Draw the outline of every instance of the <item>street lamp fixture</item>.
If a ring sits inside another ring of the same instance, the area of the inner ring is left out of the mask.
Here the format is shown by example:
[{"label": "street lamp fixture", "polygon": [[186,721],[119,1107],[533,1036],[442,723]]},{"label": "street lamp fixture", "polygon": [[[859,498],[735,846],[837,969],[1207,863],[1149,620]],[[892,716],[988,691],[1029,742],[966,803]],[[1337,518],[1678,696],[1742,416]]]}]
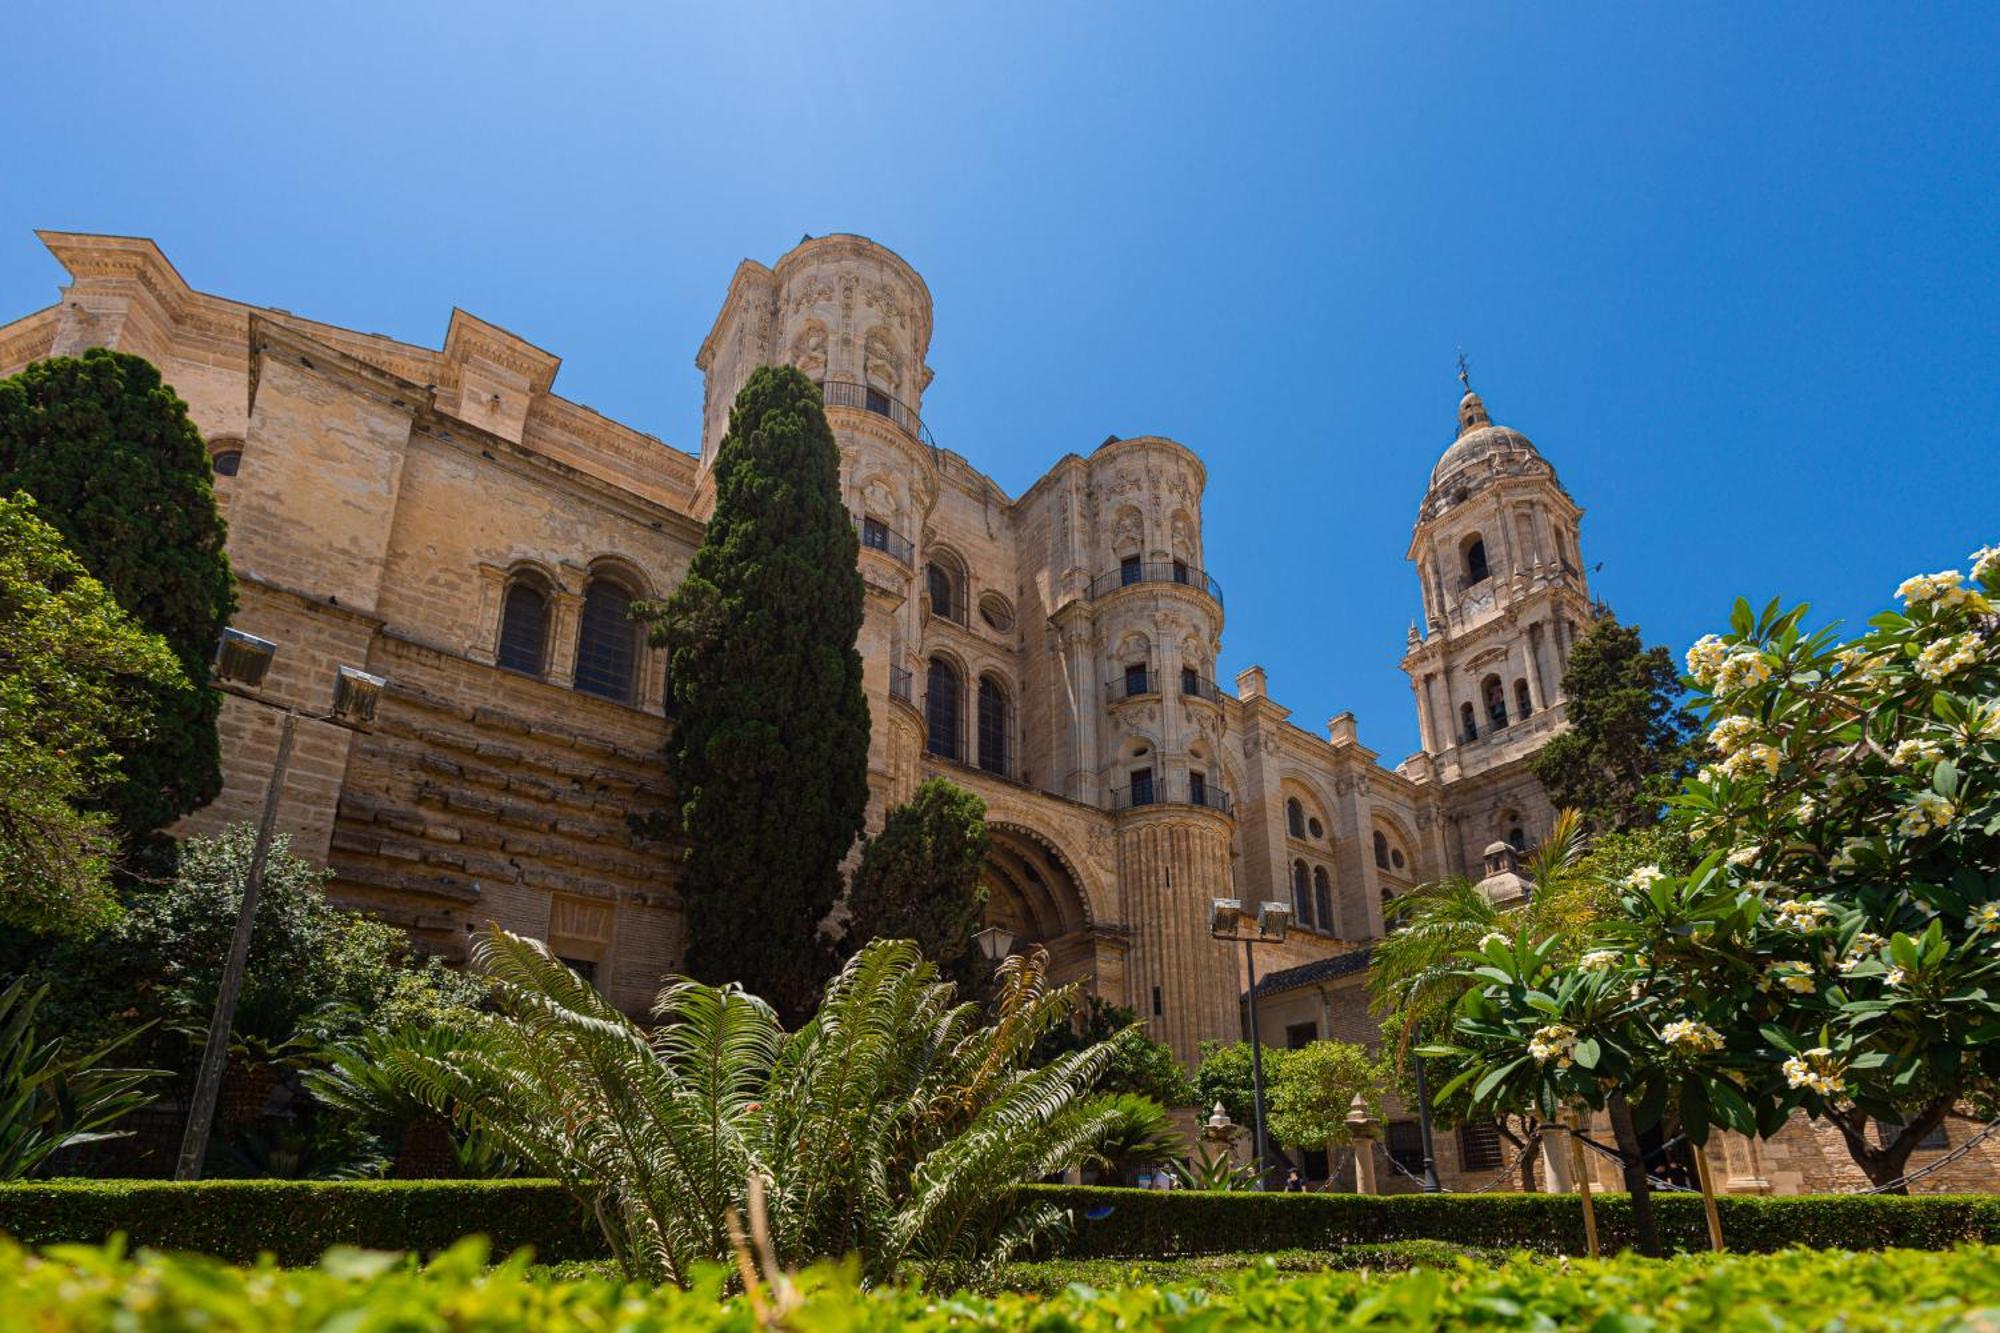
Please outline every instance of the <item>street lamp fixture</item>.
[{"label": "street lamp fixture", "polygon": [[1261,1050],[1256,1001],[1257,981],[1253,946],[1284,941],[1292,919],[1291,907],[1280,901],[1266,901],[1257,905],[1253,916],[1240,899],[1216,898],[1211,903],[1211,937],[1244,944],[1249,986],[1248,1006],[1253,1080],[1253,1115],[1256,1159],[1259,1173],[1258,1188],[1263,1188],[1268,1167],[1268,1147]]},{"label": "street lamp fixture", "polygon": [[974,933],[973,938],[981,953],[989,963],[996,966],[1011,954],[1015,941],[1014,932],[1001,925],[989,925]]},{"label": "street lamp fixture", "polygon": [[282,713],[279,736],[233,934],[189,1110],[189,1116],[175,1172],[175,1180],[198,1180],[207,1148],[228,1053],[228,1041],[246,966],[257,906],[299,717],[358,730],[373,721],[386,683],[383,678],[348,666],[338,667],[333,684],[331,711],[325,715],[308,713],[260,696],[256,691],[265,679],[277,651],[274,642],[233,628],[225,628],[217,649],[213,673],[220,689]]}]

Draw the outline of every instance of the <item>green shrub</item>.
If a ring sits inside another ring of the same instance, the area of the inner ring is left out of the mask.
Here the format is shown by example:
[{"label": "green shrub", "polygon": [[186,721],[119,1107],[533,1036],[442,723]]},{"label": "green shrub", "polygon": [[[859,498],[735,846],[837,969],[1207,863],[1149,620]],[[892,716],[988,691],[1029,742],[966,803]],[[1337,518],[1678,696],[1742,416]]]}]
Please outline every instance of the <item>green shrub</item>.
[{"label": "green shrub", "polygon": [[119,1232],[135,1247],[192,1252],[245,1263],[268,1251],[282,1264],[312,1264],[330,1247],[341,1245],[429,1254],[446,1249],[468,1233],[485,1234],[499,1253],[530,1245],[547,1262],[596,1258],[605,1253],[599,1234],[558,1185],[549,1181],[326,1181],[220,1180],[183,1183],[143,1180],[69,1180],[0,1184],[0,1231],[26,1244],[99,1243]]},{"label": "green shrub", "polygon": [[1776,1256],[1695,1256],[1568,1263],[1522,1256],[1492,1267],[1463,1264],[1384,1276],[1354,1272],[1282,1273],[1272,1263],[1249,1266],[1217,1291],[1182,1285],[1073,1286],[1048,1295],[937,1295],[912,1287],[859,1288],[853,1269],[822,1265],[794,1279],[784,1297],[719,1298],[720,1270],[709,1270],[692,1289],[643,1287],[597,1277],[531,1272],[522,1256],[494,1268],[483,1244],[466,1242],[423,1269],[390,1256],[336,1250],[315,1270],[232,1269],[210,1260],[76,1248],[41,1258],[0,1242],[0,1297],[10,1328],[77,1329],[260,1331],[429,1328],[464,1330],[745,1330],[769,1326],[868,1333],[1037,1328],[1086,1333],[1131,1329],[1224,1331],[1374,1328],[1741,1328],[1952,1329],[1988,1327],[2000,1302],[2000,1248],[1968,1247],[1946,1255],[1901,1251],[1862,1255],[1792,1251]]},{"label": "green shrub", "polygon": [[1275,1272],[1297,1274],[1337,1271],[1403,1272],[1418,1267],[1454,1268],[1461,1258],[1492,1266],[1508,1258],[1505,1251],[1430,1241],[1406,1241],[1352,1246],[1327,1251],[1289,1250],[1255,1254],[1230,1253],[1169,1259],[1062,1258],[1005,1265],[991,1281],[981,1284],[984,1290],[1054,1295],[1076,1282],[1096,1287],[1143,1284],[1193,1286],[1215,1291],[1232,1288],[1245,1272],[1268,1263]]},{"label": "green shrub", "polygon": [[[1218,1253],[1314,1250],[1413,1240],[1574,1255],[1586,1253],[1581,1205],[1575,1195],[1395,1195],[1163,1192],[1086,1187],[1036,1186],[1031,1189],[1072,1211],[1076,1229],[1061,1250],[1070,1256],[1138,1256],[1161,1258]],[[1831,1196],[1725,1197],[1718,1201],[1725,1241],[1732,1251],[1763,1252],[1795,1245],[1823,1248],[1873,1249],[1892,1247],[1940,1249],[1966,1242],[2000,1243],[2000,1198],[1989,1196]],[[1708,1245],[1700,1201],[1693,1194],[1655,1197],[1663,1241],[1670,1249],[1693,1251]],[[1609,1252],[1628,1246],[1633,1239],[1629,1199],[1616,1193],[1594,1195],[1601,1244]]]}]

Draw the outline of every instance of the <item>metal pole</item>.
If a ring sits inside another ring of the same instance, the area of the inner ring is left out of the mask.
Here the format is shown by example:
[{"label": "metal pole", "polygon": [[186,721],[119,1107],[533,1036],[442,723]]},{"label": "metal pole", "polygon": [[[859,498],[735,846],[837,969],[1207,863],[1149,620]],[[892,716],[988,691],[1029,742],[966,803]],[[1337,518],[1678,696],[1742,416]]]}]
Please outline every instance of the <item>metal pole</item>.
[{"label": "metal pole", "polygon": [[1431,1117],[1424,1062],[1421,1056],[1412,1056],[1415,1075],[1422,1154],[1422,1192],[1439,1193],[1442,1188],[1436,1172]]},{"label": "metal pole", "polygon": [[1263,1076],[1255,994],[1257,982],[1252,943],[1248,938],[1244,942],[1249,980],[1249,1023],[1253,1073],[1253,1119],[1259,1190],[1265,1189],[1268,1166]]},{"label": "metal pole", "polygon": [[250,863],[245,878],[239,912],[198,1075],[185,1134],[175,1172],[176,1181],[199,1180],[228,1053],[228,1039],[250,947],[258,898],[294,737],[295,717],[289,710],[283,716],[276,753]]},{"label": "metal pole", "polygon": [[1713,1184],[1711,1169],[1705,1145],[1696,1145],[1694,1151],[1695,1164],[1703,1201],[1705,1217],[1712,1250],[1722,1252],[1725,1248]]},{"label": "metal pole", "polygon": [[1573,1167],[1583,1212],[1588,1253],[1592,1259],[1599,1257],[1600,1251],[1588,1165],[1585,1160],[1584,1149],[1579,1133],[1581,1125],[1581,1113],[1572,1109],[1565,1122],[1569,1136]]}]

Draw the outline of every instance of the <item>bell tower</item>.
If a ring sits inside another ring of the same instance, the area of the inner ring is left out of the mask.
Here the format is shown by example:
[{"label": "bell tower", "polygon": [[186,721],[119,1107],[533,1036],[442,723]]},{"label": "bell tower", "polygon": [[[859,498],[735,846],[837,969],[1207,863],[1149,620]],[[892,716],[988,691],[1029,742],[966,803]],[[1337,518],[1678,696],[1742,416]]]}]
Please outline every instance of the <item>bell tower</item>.
[{"label": "bell tower", "polygon": [[1445,784],[1524,764],[1561,725],[1564,703],[1560,688],[1571,644],[1590,617],[1591,605],[1579,543],[1580,509],[1561,485],[1553,467],[1520,432],[1493,423],[1461,357],[1457,435],[1433,468],[1407,554],[1418,570],[1424,616],[1422,629],[1412,625],[1402,666],[1412,682],[1424,751]]}]

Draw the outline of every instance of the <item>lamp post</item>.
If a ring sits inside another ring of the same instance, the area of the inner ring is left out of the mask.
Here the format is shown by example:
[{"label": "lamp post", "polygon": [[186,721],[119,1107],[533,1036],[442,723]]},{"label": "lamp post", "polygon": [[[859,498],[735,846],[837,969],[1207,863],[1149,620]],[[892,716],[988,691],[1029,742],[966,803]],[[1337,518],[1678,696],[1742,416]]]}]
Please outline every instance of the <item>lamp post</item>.
[{"label": "lamp post", "polygon": [[1424,1060],[1420,1055],[1412,1055],[1417,1096],[1419,1126],[1422,1152],[1422,1166],[1421,1191],[1427,1193],[1439,1193],[1442,1189],[1436,1170],[1430,1107]]},{"label": "lamp post", "polygon": [[224,691],[282,712],[279,738],[229,950],[197,1078],[175,1174],[176,1181],[198,1180],[208,1143],[228,1052],[228,1039],[245,970],[264,873],[294,739],[296,720],[301,717],[359,729],[373,720],[385,681],[380,677],[343,665],[336,670],[332,710],[325,715],[311,714],[264,698],[253,691],[262,683],[277,650],[274,643],[239,630],[225,629],[216,655],[215,675]]},{"label": "lamp post", "polygon": [[1014,932],[1002,925],[987,925],[975,932],[972,938],[985,959],[996,968],[1011,954],[1015,940]]},{"label": "lamp post", "polygon": [[1292,909],[1284,903],[1269,900],[1257,906],[1253,932],[1244,929],[1252,922],[1242,900],[1217,898],[1211,904],[1211,934],[1214,939],[1243,943],[1248,973],[1249,1036],[1252,1056],[1254,1149],[1258,1166],[1258,1189],[1263,1189],[1268,1168],[1268,1151],[1261,1051],[1255,994],[1257,983],[1253,949],[1256,944],[1283,942],[1289,927]]}]

